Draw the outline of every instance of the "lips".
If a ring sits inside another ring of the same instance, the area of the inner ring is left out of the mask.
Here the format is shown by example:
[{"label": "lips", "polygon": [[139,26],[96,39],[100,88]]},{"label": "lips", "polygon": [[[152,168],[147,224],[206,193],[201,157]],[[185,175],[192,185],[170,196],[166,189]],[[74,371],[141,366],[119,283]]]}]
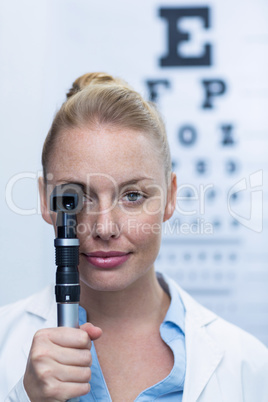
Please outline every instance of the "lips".
[{"label": "lips", "polygon": [[97,251],[87,254],[83,254],[89,263],[99,268],[109,269],[110,268],[114,268],[122,264],[129,259],[131,253],[122,252],[118,251],[107,251],[109,252],[101,251]]}]

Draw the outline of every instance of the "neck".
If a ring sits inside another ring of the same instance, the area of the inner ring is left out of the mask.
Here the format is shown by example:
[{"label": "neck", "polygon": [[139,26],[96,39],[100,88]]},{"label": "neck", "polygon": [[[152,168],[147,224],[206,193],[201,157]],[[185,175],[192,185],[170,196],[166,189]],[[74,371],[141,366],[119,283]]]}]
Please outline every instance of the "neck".
[{"label": "neck", "polygon": [[153,266],[149,271],[135,282],[123,290],[115,291],[97,291],[81,283],[81,306],[85,308],[88,321],[103,329],[112,327],[126,321],[131,322],[133,326],[148,322],[154,322],[160,324],[164,318],[170,303],[169,296],[163,290],[159,284],[154,271]]}]

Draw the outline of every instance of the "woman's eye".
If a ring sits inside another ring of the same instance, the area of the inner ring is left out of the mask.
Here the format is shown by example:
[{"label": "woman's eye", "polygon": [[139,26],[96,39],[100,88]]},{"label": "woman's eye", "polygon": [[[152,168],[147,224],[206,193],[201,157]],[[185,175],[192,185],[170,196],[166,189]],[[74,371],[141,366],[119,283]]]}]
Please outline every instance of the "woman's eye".
[{"label": "woman's eye", "polygon": [[122,198],[129,203],[137,203],[135,204],[142,202],[144,199],[144,195],[138,192],[129,192]]}]

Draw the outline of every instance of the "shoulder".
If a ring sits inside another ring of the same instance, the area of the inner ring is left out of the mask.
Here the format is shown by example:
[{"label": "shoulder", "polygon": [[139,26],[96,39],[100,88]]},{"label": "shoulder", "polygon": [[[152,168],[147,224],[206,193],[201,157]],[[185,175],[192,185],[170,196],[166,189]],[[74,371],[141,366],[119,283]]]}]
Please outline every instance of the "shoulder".
[{"label": "shoulder", "polygon": [[[237,396],[237,400],[252,401],[256,396],[259,402],[266,400],[268,389],[268,348],[255,337],[237,326],[223,319],[213,312],[207,309],[197,302],[185,291],[178,287],[177,288],[185,307],[185,335],[188,364],[192,361],[193,363],[192,368],[198,361],[204,367],[205,364],[204,359],[215,365],[215,372],[217,380],[226,391]],[[240,400],[238,395],[242,395]]]},{"label": "shoulder", "polygon": [[216,316],[216,319],[204,328],[210,338],[217,342],[218,344],[224,352],[226,358],[230,357],[233,363],[237,363],[243,371],[249,370],[253,373],[257,370],[266,369],[266,374],[268,377],[268,349],[261,341],[251,334],[218,316]]},{"label": "shoulder", "polygon": [[249,395],[256,397],[257,393],[259,395],[258,400],[263,401],[268,392],[268,348],[254,336],[233,324],[217,316],[217,318],[204,329],[208,335],[219,347],[223,352],[223,357],[218,369],[218,376],[222,379],[226,386],[237,379],[241,383],[244,401],[251,401]]},{"label": "shoulder", "polygon": [[168,282],[172,282],[173,286],[175,286],[180,296],[185,308],[186,337],[193,332],[205,334],[210,340],[217,344],[219,348],[223,350],[225,356],[231,356],[233,361],[236,360],[242,364],[250,363],[252,370],[258,367],[268,367],[268,348],[255,337],[237,326],[225,320],[203,306],[195,300],[184,290],[172,280],[168,277]]},{"label": "shoulder", "polygon": [[11,329],[13,330],[17,327],[23,324],[24,321],[28,315],[31,320],[41,321],[45,321],[50,319],[53,314],[55,307],[54,294],[53,285],[49,285],[41,291],[19,301],[0,307],[0,312],[1,332],[3,336],[4,329],[7,331]]},{"label": "shoulder", "polygon": [[[44,288],[40,291],[33,294],[23,299],[21,299],[13,303],[8,304],[0,307],[0,314],[1,316],[7,314],[11,311],[22,311],[25,309],[30,308],[30,309],[34,307],[35,305],[37,310],[38,308],[36,304],[40,305],[44,302],[51,302],[53,297],[53,292],[54,292],[52,283]],[[46,310],[42,309],[40,311],[44,312]]]}]

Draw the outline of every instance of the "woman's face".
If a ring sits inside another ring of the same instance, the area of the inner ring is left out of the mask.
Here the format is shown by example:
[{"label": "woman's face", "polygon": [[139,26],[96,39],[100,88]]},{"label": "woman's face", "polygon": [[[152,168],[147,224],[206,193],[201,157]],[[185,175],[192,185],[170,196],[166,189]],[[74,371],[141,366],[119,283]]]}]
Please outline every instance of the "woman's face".
[{"label": "woman's face", "polygon": [[[60,184],[77,183],[82,185],[84,194],[83,209],[78,215],[77,235],[80,240],[80,256],[79,271],[82,284],[96,290],[120,290],[132,285],[140,278],[152,269],[160,247],[162,222],[168,219],[174,211],[176,196],[176,179],[174,174],[171,179],[171,184],[167,187],[163,163],[157,151],[155,142],[145,134],[127,129],[109,128],[101,126],[97,129],[85,128],[73,129],[60,133],[53,150],[48,168],[49,176],[47,197],[55,186]],[[42,182],[40,186],[42,207],[42,213],[45,220],[55,226],[55,213],[51,214],[47,207],[47,200]]]}]

